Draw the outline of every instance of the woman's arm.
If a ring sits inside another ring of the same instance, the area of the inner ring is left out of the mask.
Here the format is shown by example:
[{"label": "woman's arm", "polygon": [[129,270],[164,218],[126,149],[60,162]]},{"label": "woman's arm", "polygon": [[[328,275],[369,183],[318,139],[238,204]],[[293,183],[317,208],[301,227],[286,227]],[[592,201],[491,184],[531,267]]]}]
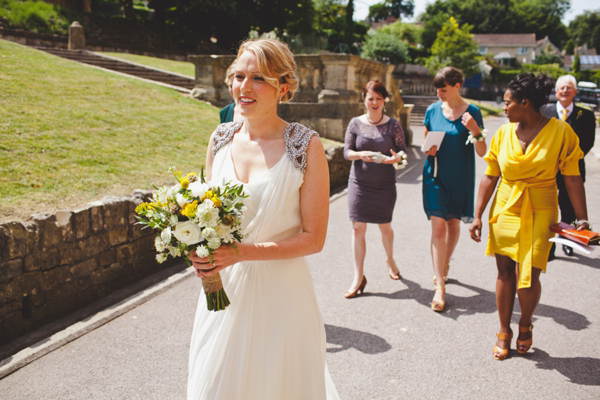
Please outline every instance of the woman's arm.
[{"label": "woman's arm", "polygon": [[[569,176],[563,175],[565,185],[575,213],[577,220],[586,220],[588,219],[585,190],[582,179],[580,175]],[[584,223],[577,226],[578,229],[590,229],[590,225]]]},{"label": "woman's arm", "polygon": [[[467,112],[465,112],[462,117],[462,123],[471,133],[474,137],[479,137],[482,133],[481,129],[478,124],[476,120],[473,116]],[[485,139],[475,143],[475,150],[478,156],[482,157],[486,154],[487,148],[486,144]]]},{"label": "woman's arm", "polygon": [[214,132],[209,139],[209,143],[207,147],[207,150],[205,166],[205,178],[207,182],[211,180],[212,167],[214,159],[212,152],[212,150],[214,143]]},{"label": "woman's arm", "polygon": [[499,178],[498,176],[484,175],[480,183],[475,209],[474,219],[469,229],[471,238],[477,242],[481,242],[481,230],[482,226],[481,217],[493,193]]},{"label": "woman's arm", "polygon": [[270,260],[294,258],[316,253],[321,251],[325,242],[329,212],[329,180],[328,167],[323,146],[317,136],[312,136],[307,151],[307,165],[304,177],[304,181],[300,189],[300,208],[302,223],[302,232],[292,237],[278,242],[252,243],[236,243],[237,250],[230,246],[222,246],[213,253],[213,262],[211,266],[209,258],[200,258],[194,255],[190,256],[197,271],[197,275],[201,277],[212,275],[227,267],[242,261],[257,260]]}]

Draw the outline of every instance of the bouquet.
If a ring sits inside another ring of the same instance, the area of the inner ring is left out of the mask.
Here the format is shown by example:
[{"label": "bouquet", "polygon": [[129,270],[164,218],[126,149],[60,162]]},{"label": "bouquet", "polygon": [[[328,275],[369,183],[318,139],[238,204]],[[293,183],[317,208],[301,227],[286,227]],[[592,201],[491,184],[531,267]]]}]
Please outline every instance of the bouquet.
[{"label": "bouquet", "polygon": [[[174,167],[170,167],[168,171],[173,173],[178,183],[171,187],[157,187],[151,202],[143,202],[136,207],[137,218],[140,224],[160,231],[155,239],[155,247],[158,252],[156,259],[160,264],[169,257],[183,257],[188,266],[192,264],[188,257],[193,251],[201,258],[210,257],[211,261],[213,252],[222,245],[230,245],[236,248],[236,243],[243,239],[241,224],[242,213],[245,209],[243,199],[248,197],[243,190],[243,185],[224,181],[222,185],[214,185],[205,181],[203,167],[199,175],[193,172],[184,177],[180,171],[176,171]],[[224,289],[219,273],[201,279],[206,296],[208,310],[217,311],[225,309],[230,303]]]}]

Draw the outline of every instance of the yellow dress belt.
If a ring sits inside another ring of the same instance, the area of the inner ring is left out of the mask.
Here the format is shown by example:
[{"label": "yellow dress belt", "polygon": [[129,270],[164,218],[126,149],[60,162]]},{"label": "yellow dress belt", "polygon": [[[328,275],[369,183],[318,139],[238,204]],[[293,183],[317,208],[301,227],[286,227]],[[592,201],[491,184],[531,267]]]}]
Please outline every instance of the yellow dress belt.
[{"label": "yellow dress belt", "polygon": [[511,189],[510,195],[502,209],[491,216],[489,223],[496,223],[500,214],[508,210],[522,197],[522,201],[520,218],[521,222],[520,227],[519,250],[518,255],[519,270],[518,289],[531,287],[531,281],[533,254],[533,205],[531,201],[530,188],[550,188],[556,185],[555,180],[550,180],[532,183],[529,183],[521,180],[515,181],[509,181],[503,178],[500,184],[508,185]]}]

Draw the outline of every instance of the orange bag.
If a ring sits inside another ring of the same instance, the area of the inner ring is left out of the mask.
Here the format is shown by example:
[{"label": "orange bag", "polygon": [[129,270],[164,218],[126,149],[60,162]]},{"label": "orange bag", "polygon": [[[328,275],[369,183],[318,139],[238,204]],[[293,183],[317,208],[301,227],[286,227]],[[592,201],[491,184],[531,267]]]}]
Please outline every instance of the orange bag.
[{"label": "orange bag", "polygon": [[576,230],[573,226],[568,224],[564,222],[559,223],[551,226],[550,230],[570,240],[586,245],[600,245],[600,233],[587,230]]}]

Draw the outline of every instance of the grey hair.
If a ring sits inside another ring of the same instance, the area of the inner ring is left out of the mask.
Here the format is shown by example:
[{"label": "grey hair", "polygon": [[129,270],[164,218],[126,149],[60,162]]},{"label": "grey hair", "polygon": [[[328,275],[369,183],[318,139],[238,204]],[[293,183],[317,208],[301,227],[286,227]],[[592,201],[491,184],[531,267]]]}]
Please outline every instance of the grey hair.
[{"label": "grey hair", "polygon": [[561,84],[567,83],[571,83],[573,88],[573,89],[577,90],[577,82],[576,78],[572,75],[563,75],[558,78],[555,85],[555,90],[558,91]]}]

